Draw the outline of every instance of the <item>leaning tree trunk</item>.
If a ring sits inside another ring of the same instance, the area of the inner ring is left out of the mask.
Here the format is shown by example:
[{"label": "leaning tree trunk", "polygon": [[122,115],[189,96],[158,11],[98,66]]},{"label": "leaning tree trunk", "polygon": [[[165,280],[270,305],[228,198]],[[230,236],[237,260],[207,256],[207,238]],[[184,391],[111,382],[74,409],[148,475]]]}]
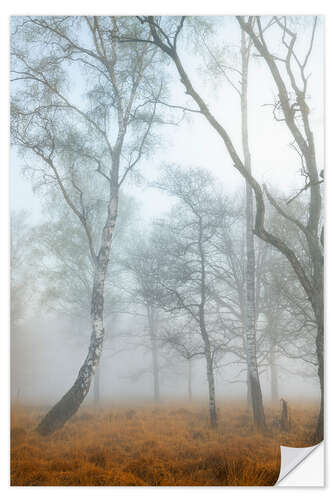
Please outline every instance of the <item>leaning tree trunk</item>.
[{"label": "leaning tree trunk", "polygon": [[37,431],[43,435],[47,435],[62,427],[77,411],[85,398],[89,390],[93,376],[98,365],[102,351],[104,336],[104,326],[103,322],[104,308],[104,287],[106,272],[108,267],[112,237],[117,217],[118,207],[118,191],[113,191],[111,186],[111,200],[108,209],[108,214],[106,222],[103,229],[102,241],[99,253],[96,259],[91,304],[91,309],[92,331],[88,353],[84,362],[73,385],[69,390],[51,410],[45,416],[37,427]]},{"label": "leaning tree trunk", "polygon": [[[256,346],[256,324],[255,287],[255,259],[254,238],[253,229],[254,225],[253,214],[253,198],[251,186],[246,182],[246,298],[246,315],[247,349],[248,381],[250,394],[251,398],[254,423],[257,428],[261,429],[265,429],[265,419],[262,396],[257,363]],[[244,32],[242,30],[241,41],[242,69],[241,92],[242,141],[244,157],[244,166],[251,173],[251,158],[248,140],[248,113],[247,100],[248,78],[248,68],[250,49],[246,44]]]},{"label": "leaning tree trunk", "polygon": [[93,326],[88,354],[83,364],[73,385],[70,389],[52,409],[47,413],[38,426],[37,430],[40,434],[45,435],[50,434],[65,424],[76,412],[85,398],[89,390],[93,376],[100,358],[104,338],[103,317],[103,305],[104,299],[103,295],[104,289],[104,273],[97,271],[95,275],[92,297],[92,322]]},{"label": "leaning tree trunk", "polygon": [[93,393],[94,405],[97,406],[100,404],[100,386],[101,364],[99,364],[96,369],[95,372],[94,382],[93,389]]}]

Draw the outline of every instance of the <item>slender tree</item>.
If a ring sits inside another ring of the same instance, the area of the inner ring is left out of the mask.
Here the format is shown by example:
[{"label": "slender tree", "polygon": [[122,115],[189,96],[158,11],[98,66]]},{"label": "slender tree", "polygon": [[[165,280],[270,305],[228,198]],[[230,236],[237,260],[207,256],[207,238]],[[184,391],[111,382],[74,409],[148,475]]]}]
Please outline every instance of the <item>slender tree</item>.
[{"label": "slender tree", "polygon": [[188,400],[191,402],[193,398],[193,360],[197,358],[202,358],[205,354],[203,349],[199,342],[195,340],[191,327],[187,321],[182,322],[178,320],[178,322],[170,327],[164,329],[162,340],[163,344],[168,346],[172,351],[177,353],[182,358],[186,361],[187,367],[187,388]]},{"label": "slender tree", "polygon": [[[261,18],[238,16],[237,19],[242,30],[248,34],[253,44],[265,62],[278,90],[278,101],[274,107],[275,117],[278,109],[282,114],[282,118],[295,141],[295,146],[304,166],[307,182],[301,192],[310,191],[310,200],[308,206],[308,220],[305,225],[299,220],[293,218],[288,211],[288,207],[278,203],[271,195],[266,186],[262,187],[249,171],[237,150],[228,131],[214,115],[192,82],[178,53],[178,41],[185,24],[185,15],[176,22],[167,18],[150,16],[140,16],[137,21],[147,28],[146,37],[126,36],[122,37],[123,42],[150,43],[155,45],[172,60],[178,72],[186,92],[198,106],[194,111],[202,114],[224,142],[234,167],[238,170],[254,191],[256,203],[256,211],[254,233],[260,238],[276,248],[288,259],[312,306],[317,321],[317,332],[316,345],[318,361],[318,373],[321,391],[321,401],[316,433],[316,440],[323,440],[323,410],[324,392],[323,359],[323,237],[321,217],[320,170],[317,165],[314,138],[309,119],[310,109],[308,103],[308,76],[306,72],[312,50],[318,20],[315,17],[308,50],[303,58],[296,53],[295,48],[297,34],[291,30],[286,17],[270,17],[263,28]],[[265,225],[265,193],[269,202],[278,212],[284,220],[291,220],[306,237],[313,265],[311,276],[306,272],[295,252],[288,242],[269,231]],[[272,26],[279,28],[286,54],[278,58],[269,47],[265,36]],[[294,97],[290,98],[289,88]]]},{"label": "slender tree", "polygon": [[[111,245],[118,216],[119,193],[127,177],[146,153],[156,113],[156,105],[151,97],[151,89],[156,83],[152,68],[156,51],[149,43],[140,45],[134,50],[122,46],[113,36],[121,25],[124,30],[132,22],[128,18],[88,17],[57,17],[15,18],[12,37],[12,142],[26,153],[26,158],[40,182],[50,189],[56,188],[86,234],[93,271],[90,312],[92,331],[88,353],[71,388],[40,422],[37,430],[42,434],[48,434],[60,427],[77,411],[87,394],[102,352],[104,336],[104,287],[110,256]],[[104,208],[103,224],[96,227],[91,216],[97,203]],[[73,93],[72,88],[79,75],[83,95]],[[97,185],[104,190],[102,198],[95,196]],[[29,44],[29,40],[34,40],[34,45]]]},{"label": "slender tree", "polygon": [[205,170],[190,169],[186,172],[177,167],[168,167],[160,180],[156,185],[175,199],[177,203],[166,220],[158,222],[156,232],[152,234],[159,260],[159,278],[162,290],[160,300],[165,310],[174,313],[179,312],[188,316],[192,323],[194,330],[198,332],[201,337],[205,359],[208,386],[210,422],[214,429],[217,425],[217,412],[216,407],[214,367],[216,352],[223,345],[224,339],[221,332],[217,339],[214,338],[215,328],[212,327],[213,317],[215,313],[213,274],[210,269],[210,262],[215,256],[216,250],[213,244],[217,228],[227,223],[228,213],[225,203],[220,194],[214,190],[214,181]]},{"label": "slender tree", "polygon": [[[253,194],[250,184],[246,181],[246,292],[247,300],[246,305],[247,309],[246,314],[247,348],[249,391],[249,396],[251,403],[255,425],[261,429],[265,429],[265,417],[257,363],[256,325],[255,280],[255,252],[253,228],[254,227],[253,206]],[[251,43],[247,38],[245,33],[241,30],[241,58],[242,62],[241,81],[241,110],[242,132],[242,143],[244,159],[244,166],[251,175],[251,158],[248,135],[248,79],[249,63],[251,51]]]}]

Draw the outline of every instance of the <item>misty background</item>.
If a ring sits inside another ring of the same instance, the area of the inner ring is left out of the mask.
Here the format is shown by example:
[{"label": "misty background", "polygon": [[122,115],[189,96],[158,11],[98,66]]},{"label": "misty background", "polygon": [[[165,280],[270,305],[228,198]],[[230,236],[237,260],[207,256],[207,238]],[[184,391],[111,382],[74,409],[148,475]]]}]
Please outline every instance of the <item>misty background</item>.
[{"label": "misty background", "polygon": [[[17,225],[12,226],[12,239],[26,240],[20,277],[24,276],[24,310],[12,322],[12,399],[33,404],[52,404],[60,398],[74,379],[86,355],[90,335],[89,312],[89,295],[86,310],[83,304],[79,315],[76,305],[66,308],[59,297],[59,286],[67,287],[68,277],[63,270],[52,296],[49,284],[56,277],[57,263],[54,256],[47,258],[46,247],[40,244],[50,227],[53,232],[55,222],[61,227],[65,219],[70,226],[66,231],[70,239],[74,222],[66,207],[60,208],[62,202],[59,197],[46,197],[39,189],[34,189],[29,172],[23,172],[25,164],[14,146],[11,153],[10,196],[12,219]],[[118,256],[136,244],[136,235],[147,233],[155,222],[168,215],[177,202],[154,185],[169,166],[178,165],[185,171],[190,168],[203,168],[213,176],[215,185],[240,208],[245,190],[244,181],[234,168],[222,142],[202,116],[186,112],[183,120],[181,112],[166,110],[160,107],[167,123],[159,126],[155,143],[149,155],[143,159],[130,177],[123,191],[124,204],[117,226],[119,233],[114,242],[114,253]],[[99,371],[100,399],[111,404],[116,401],[133,402],[153,400],[153,384],[150,347],[147,338],[147,321],[142,307],[128,303],[128,290],[132,290],[134,283],[126,278],[118,280],[112,293],[117,297],[116,306],[106,314],[106,338]],[[290,137],[285,125],[272,119],[271,105],[277,93],[263,62],[252,56],[250,66],[249,95],[249,139],[251,147],[253,174],[260,183],[265,183],[277,193],[282,193],[287,198],[293,196],[304,184],[295,152],[290,146]],[[217,117],[220,117],[239,149],[241,145],[239,97],[223,75],[217,71],[209,73],[209,58],[199,40],[198,56],[187,50],[193,41],[186,39],[181,47],[184,64]],[[280,352],[278,361],[279,369],[279,395],[285,398],[308,398],[319,397],[316,369],[311,363],[284,357]],[[320,20],[311,58],[311,76],[308,90],[318,163],[323,165],[323,26]],[[183,358],[162,342],[159,351],[161,400],[182,399],[187,398],[187,365]],[[231,353],[226,353],[216,371],[216,398],[246,398],[246,373]],[[213,36],[213,43],[225,49],[232,61],[240,43],[240,31],[234,20],[226,15],[223,19],[223,29]],[[194,358],[192,368],[192,382],[193,398],[207,398],[207,384],[204,358]],[[173,67],[168,66],[162,70],[172,79],[169,87],[170,103],[181,106],[191,101],[184,96],[183,88]],[[270,398],[271,385],[269,368],[264,363],[259,375],[265,400]],[[71,90],[72,98],[80,103],[82,89],[78,80]],[[94,396],[92,386],[86,402],[92,401]],[[111,283],[113,272],[123,274],[117,269],[113,271],[111,258]],[[172,321],[172,315],[168,314],[165,322]]]}]

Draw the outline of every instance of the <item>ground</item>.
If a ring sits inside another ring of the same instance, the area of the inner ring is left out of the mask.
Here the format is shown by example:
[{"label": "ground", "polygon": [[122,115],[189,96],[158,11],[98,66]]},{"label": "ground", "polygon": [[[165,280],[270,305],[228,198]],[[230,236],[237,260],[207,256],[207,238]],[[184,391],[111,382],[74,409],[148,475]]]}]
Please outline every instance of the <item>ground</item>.
[{"label": "ground", "polygon": [[279,406],[266,407],[267,431],[258,434],[252,426],[250,414],[242,403],[219,401],[219,423],[217,431],[208,427],[207,408],[202,404],[190,404],[179,402],[156,405],[123,406],[96,408],[86,405],[61,429],[47,437],[40,437],[34,429],[45,412],[45,408],[30,407],[17,405],[12,408],[11,439],[11,485],[78,486],[82,485],[109,486],[113,485],[134,486],[144,485],[157,486],[174,486],[273,485],[278,478],[280,467],[280,445],[300,447],[314,445],[312,438],[319,406],[309,402],[289,402],[291,426],[289,432],[281,432],[278,423],[280,412]]}]

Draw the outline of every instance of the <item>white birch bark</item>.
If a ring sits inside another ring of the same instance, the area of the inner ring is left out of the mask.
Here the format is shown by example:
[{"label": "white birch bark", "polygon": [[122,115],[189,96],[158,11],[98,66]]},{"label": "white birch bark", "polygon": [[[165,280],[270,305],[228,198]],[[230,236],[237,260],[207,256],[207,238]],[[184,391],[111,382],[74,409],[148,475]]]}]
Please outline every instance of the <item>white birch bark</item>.
[{"label": "white birch bark", "polygon": [[76,413],[88,392],[102,352],[104,337],[104,284],[109,261],[112,238],[116,222],[118,211],[118,183],[115,187],[110,190],[110,199],[107,219],[103,229],[102,240],[95,267],[91,304],[91,313],[92,331],[88,353],[84,362],[80,369],[74,384],[60,400],[45,416],[38,425],[37,430],[40,434],[45,435],[49,434],[61,427]]},{"label": "white birch bark", "polygon": [[[246,181],[246,323],[248,378],[249,390],[249,396],[251,399],[254,423],[257,427],[261,429],[265,428],[265,418],[257,363],[256,346],[256,329],[255,278],[255,259],[254,238],[253,229],[254,225],[253,208],[253,198],[251,186]],[[241,40],[242,71],[241,88],[241,105],[242,127],[242,144],[244,156],[244,166],[251,174],[251,158],[248,140],[248,105],[247,101],[248,87],[248,71],[250,51],[250,46],[246,42],[244,31],[241,31]]]},{"label": "white birch bark", "polygon": [[147,309],[148,319],[149,333],[151,344],[152,365],[153,377],[153,387],[154,399],[157,403],[160,399],[160,392],[159,371],[158,348],[156,334],[156,312],[152,306],[148,306]]}]

